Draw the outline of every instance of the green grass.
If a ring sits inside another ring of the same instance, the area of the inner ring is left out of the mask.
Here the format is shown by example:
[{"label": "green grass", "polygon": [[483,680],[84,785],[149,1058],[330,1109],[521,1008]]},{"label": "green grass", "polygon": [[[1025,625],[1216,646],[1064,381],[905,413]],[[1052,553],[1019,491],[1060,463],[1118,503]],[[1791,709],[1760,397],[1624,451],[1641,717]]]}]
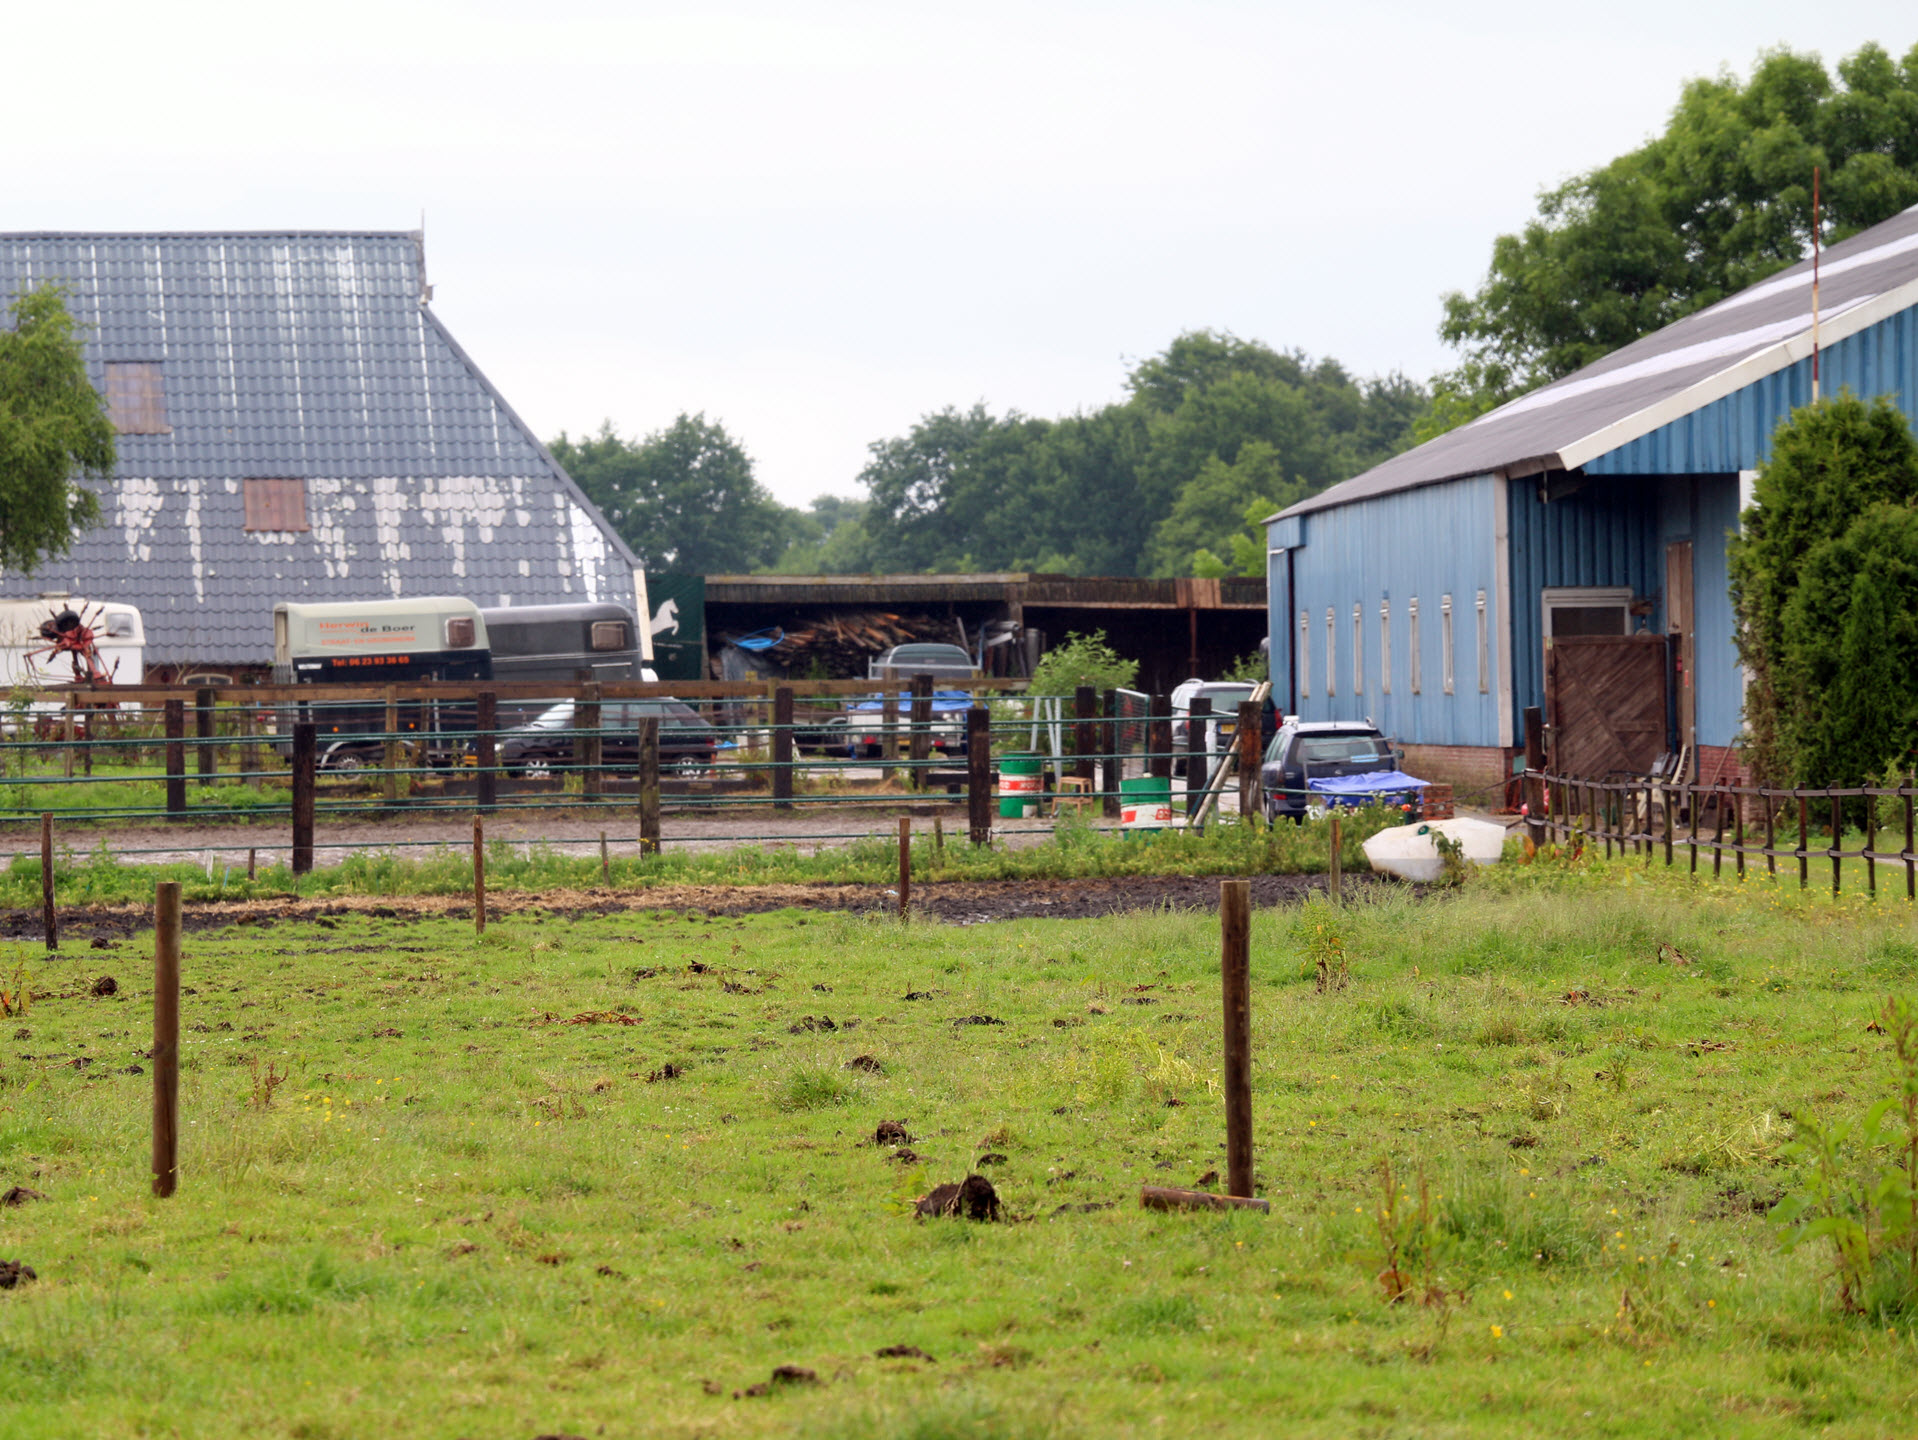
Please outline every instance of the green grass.
[{"label": "green grass", "polygon": [[[121,1074],[147,1042],[149,949],[0,952],[0,970],[26,962],[37,999],[0,1054],[0,1179],[50,1196],[0,1215],[0,1257],[35,1264],[40,1281],[0,1296],[0,1435],[357,1436],[873,1436],[1911,1434],[1918,1393],[1911,1328],[1840,1318],[1818,1253],[1780,1254],[1758,1207],[1791,1181],[1778,1156],[1793,1114],[1858,1112],[1887,1084],[1884,1038],[1863,1029],[1884,991],[1918,986],[1918,939],[1909,909],[1609,868],[1538,865],[1438,898],[1257,912],[1253,931],[1256,1157],[1271,1216],[1143,1213],[1140,1182],[1187,1184],[1222,1164],[1216,922],[1178,912],[963,928],[789,913],[738,920],[648,912],[577,919],[526,913],[476,939],[458,922],[366,918],[193,933],[185,948],[182,1189],[168,1202],[147,1195],[147,1077]],[[1381,1157],[1410,1189],[1427,1176],[1440,1308],[1382,1303],[1374,1214]],[[907,1202],[988,1152],[1014,1225],[914,1221]],[[1351,966],[1346,989],[1318,994],[1310,958],[1334,934]],[[903,1166],[866,1141],[880,1119],[904,1120],[921,1162]],[[823,1383],[732,1399],[782,1363],[811,1367]],[[252,1102],[266,1064],[293,1071],[269,1109]],[[937,1362],[874,1358],[890,1345],[918,1345]],[[85,994],[102,971],[122,983],[113,999]]]},{"label": "green grass", "polygon": [[[1204,835],[1171,831],[1131,839],[1067,821],[1046,842],[1026,848],[970,846],[962,832],[940,850],[921,829],[913,842],[914,877],[923,880],[1002,880],[1168,874],[1318,873],[1328,868],[1329,823],[1322,819],[1299,824],[1213,824]],[[60,905],[150,903],[156,878],[181,880],[188,900],[241,900],[289,895],[461,895],[472,891],[471,851],[451,846],[405,853],[370,850],[297,878],[285,866],[272,866],[248,883],[242,857],[231,853],[210,856],[212,870],[192,863],[157,866],[120,863],[104,848],[86,857],[68,850],[55,856],[56,892]],[[612,883],[624,888],[666,884],[889,883],[897,879],[897,840],[874,837],[804,855],[791,844],[743,845],[724,850],[694,851],[670,846],[658,856],[619,855],[611,863]],[[562,855],[545,845],[490,844],[486,871],[489,890],[541,893],[602,885],[599,857]],[[1340,847],[1347,872],[1363,867],[1362,840],[1403,818],[1384,806],[1344,813]],[[39,906],[42,865],[37,854],[19,854],[0,873],[0,906]]]}]

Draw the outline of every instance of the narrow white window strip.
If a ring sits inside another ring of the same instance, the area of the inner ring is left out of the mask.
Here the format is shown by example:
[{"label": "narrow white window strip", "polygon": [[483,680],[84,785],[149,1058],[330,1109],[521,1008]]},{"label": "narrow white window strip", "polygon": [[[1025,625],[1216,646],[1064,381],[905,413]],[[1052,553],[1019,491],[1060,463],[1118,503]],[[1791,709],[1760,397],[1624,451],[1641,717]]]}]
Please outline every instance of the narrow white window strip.
[{"label": "narrow white window strip", "polygon": [[1300,699],[1309,699],[1311,694],[1310,687],[1311,660],[1310,643],[1310,619],[1309,612],[1302,610],[1299,614],[1299,653],[1297,659],[1297,674],[1299,678]]},{"label": "narrow white window strip", "polygon": [[1379,614],[1381,632],[1380,655],[1380,694],[1389,696],[1392,692],[1391,609],[1389,598],[1381,601]]},{"label": "narrow white window strip", "polygon": [[1325,621],[1327,652],[1326,657],[1326,693],[1328,697],[1336,696],[1336,616],[1334,607],[1328,607],[1325,614]]},{"label": "narrow white window strip", "polygon": [[1353,677],[1353,693],[1358,696],[1363,694],[1364,661],[1363,656],[1363,612],[1362,603],[1354,603],[1352,611]]},{"label": "narrow white window strip", "polygon": [[1478,689],[1482,695],[1490,692],[1490,671],[1488,638],[1487,593],[1482,589],[1477,592],[1476,603],[1476,630]]},{"label": "narrow white window strip", "polygon": [[1420,643],[1419,604],[1417,597],[1409,599],[1407,612],[1408,626],[1409,673],[1410,692],[1414,695],[1422,694],[1422,661]]},{"label": "narrow white window strip", "polygon": [[1442,681],[1443,693],[1450,695],[1455,693],[1455,662],[1452,596],[1444,595],[1441,599],[1441,617]]}]

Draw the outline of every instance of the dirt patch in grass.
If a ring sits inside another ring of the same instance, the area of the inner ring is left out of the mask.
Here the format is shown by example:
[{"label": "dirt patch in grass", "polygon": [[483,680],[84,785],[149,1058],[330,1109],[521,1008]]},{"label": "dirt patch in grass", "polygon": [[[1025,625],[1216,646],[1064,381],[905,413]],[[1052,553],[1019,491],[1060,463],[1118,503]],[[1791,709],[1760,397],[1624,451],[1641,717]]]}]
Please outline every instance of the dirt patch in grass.
[{"label": "dirt patch in grass", "polygon": [[[914,888],[914,914],[960,925],[1039,917],[1073,919],[1163,908],[1211,911],[1217,907],[1220,876],[1122,876],[1093,878],[998,881],[918,881]],[[823,883],[744,886],[673,885],[635,889],[554,890],[535,895],[503,891],[488,893],[488,915],[497,921],[534,910],[553,919],[667,910],[729,917],[795,908],[856,913],[889,912],[893,904],[882,887]],[[199,902],[188,906],[182,921],[189,932],[229,927],[309,923],[330,927],[346,916],[402,920],[471,918],[471,900],[461,896],[349,897],[233,902]],[[77,938],[128,939],[152,928],[151,908],[138,906],[62,907],[62,928]],[[1264,907],[1297,902],[1326,887],[1323,876],[1250,876],[1253,903]],[[38,909],[15,908],[0,911],[0,937],[30,941],[42,932]],[[1350,875],[1345,881],[1348,891],[1390,882]]]}]

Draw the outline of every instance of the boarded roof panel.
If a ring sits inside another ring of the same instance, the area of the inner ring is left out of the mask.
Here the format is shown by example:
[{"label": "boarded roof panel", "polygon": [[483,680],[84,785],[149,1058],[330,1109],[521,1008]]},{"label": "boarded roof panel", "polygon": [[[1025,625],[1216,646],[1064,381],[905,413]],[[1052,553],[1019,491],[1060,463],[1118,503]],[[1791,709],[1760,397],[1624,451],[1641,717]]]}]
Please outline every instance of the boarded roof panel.
[{"label": "boarded roof panel", "polygon": [[154,362],[110,362],[105,366],[106,398],[110,421],[118,433],[125,435],[160,435],[172,433],[167,418],[162,366]]}]

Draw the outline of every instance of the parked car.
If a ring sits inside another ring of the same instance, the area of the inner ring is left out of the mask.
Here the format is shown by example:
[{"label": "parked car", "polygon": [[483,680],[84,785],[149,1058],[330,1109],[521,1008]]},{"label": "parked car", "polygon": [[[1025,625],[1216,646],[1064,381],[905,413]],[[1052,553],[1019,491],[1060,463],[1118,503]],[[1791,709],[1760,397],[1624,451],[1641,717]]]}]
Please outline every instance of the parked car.
[{"label": "parked car", "polygon": [[1371,722],[1324,721],[1307,723],[1294,716],[1285,718],[1266,753],[1260,774],[1268,820],[1283,816],[1301,820],[1322,806],[1308,791],[1307,781],[1318,777],[1396,773],[1402,764],[1402,755]]},{"label": "parked car", "polygon": [[[879,758],[884,754],[883,697],[875,696],[852,703],[844,715],[835,717],[822,728],[826,741],[820,748],[831,754],[842,754],[852,758]],[[931,747],[939,755],[963,755],[966,750],[966,713],[973,701],[964,691],[935,691],[931,697]],[[897,750],[903,753],[908,747],[912,696],[902,693],[897,697],[898,725],[894,738]]]},{"label": "parked car", "polygon": [[[718,746],[718,731],[689,706],[670,697],[602,702],[600,723],[603,765],[636,770],[639,760],[637,728],[641,719],[651,717],[660,720],[659,744],[661,773],[685,776],[703,774],[711,770]],[[504,732],[499,746],[500,762],[509,775],[536,774],[575,763],[575,702],[568,700],[550,705],[531,721]]]},{"label": "parked car", "polygon": [[1239,704],[1252,698],[1256,687],[1252,682],[1227,681],[1213,682],[1192,679],[1183,682],[1173,690],[1170,698],[1172,707],[1172,739],[1175,752],[1174,769],[1177,774],[1188,779],[1187,741],[1192,700],[1203,696],[1210,704],[1214,715],[1208,724],[1204,747],[1208,755],[1217,756],[1229,746],[1236,731],[1236,715]]},{"label": "parked car", "polygon": [[895,646],[868,662],[868,679],[884,679],[888,669],[894,672],[894,680],[903,680],[919,674],[927,674],[939,678],[971,679],[976,677],[977,671],[965,649],[957,645],[945,643],[909,643]]}]

